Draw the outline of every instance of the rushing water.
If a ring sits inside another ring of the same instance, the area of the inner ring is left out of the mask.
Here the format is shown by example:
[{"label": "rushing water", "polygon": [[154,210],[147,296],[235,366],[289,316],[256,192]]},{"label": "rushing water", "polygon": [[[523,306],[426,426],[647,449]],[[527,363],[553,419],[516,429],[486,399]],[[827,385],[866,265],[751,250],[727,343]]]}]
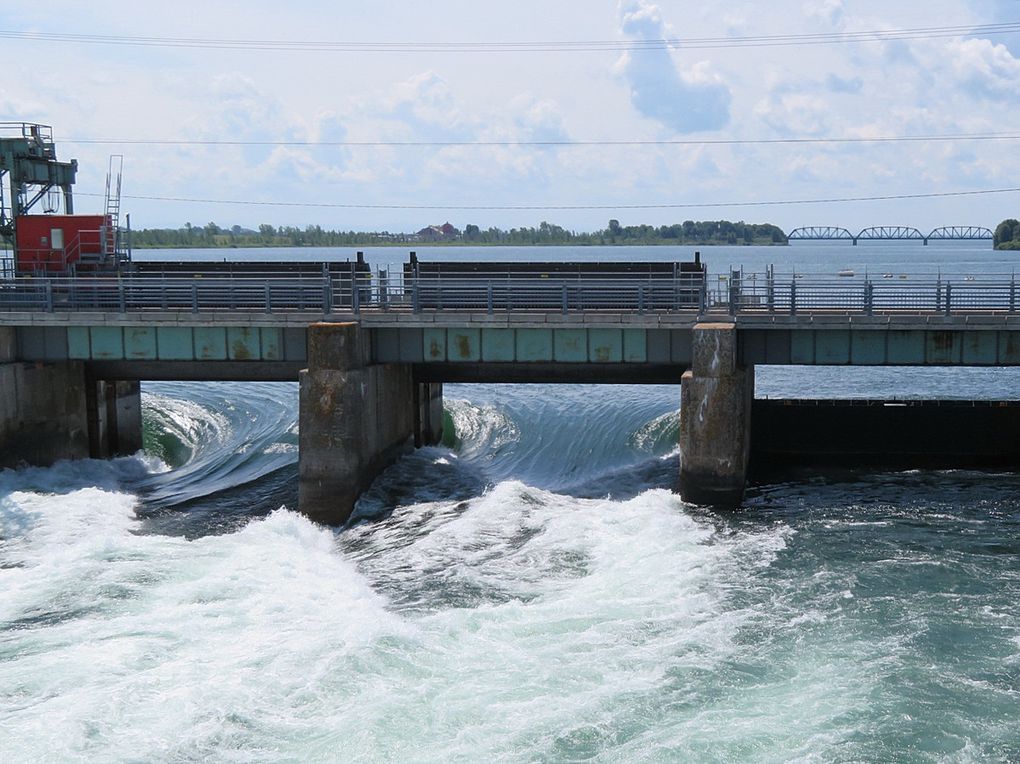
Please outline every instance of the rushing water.
[{"label": "rushing water", "polygon": [[[318,527],[296,514],[296,384],[144,384],[147,456],[0,472],[0,761],[290,760],[471,761],[961,761],[1020,760],[1020,475],[963,472],[868,473],[754,488],[739,512],[719,513],[686,505],[670,492],[676,473],[678,387],[447,385],[445,405],[457,437],[449,446],[420,450],[386,472],[359,504],[356,520],[341,532]],[[758,370],[759,395],[1020,397],[1020,374],[1005,370],[775,370]],[[1003,271],[1002,263],[974,251],[975,266]],[[778,251],[740,250],[768,260]]]}]

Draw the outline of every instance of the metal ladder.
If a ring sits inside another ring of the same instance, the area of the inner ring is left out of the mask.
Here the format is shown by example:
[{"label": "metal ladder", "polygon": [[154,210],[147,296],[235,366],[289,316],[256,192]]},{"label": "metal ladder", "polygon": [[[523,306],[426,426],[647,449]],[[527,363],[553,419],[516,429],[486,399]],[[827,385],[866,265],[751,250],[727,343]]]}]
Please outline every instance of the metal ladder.
[{"label": "metal ladder", "polygon": [[110,155],[109,168],[106,179],[105,210],[107,221],[102,238],[102,251],[104,259],[108,257],[118,255],[119,233],[119,220],[121,204],[121,196],[123,161],[123,155]]}]

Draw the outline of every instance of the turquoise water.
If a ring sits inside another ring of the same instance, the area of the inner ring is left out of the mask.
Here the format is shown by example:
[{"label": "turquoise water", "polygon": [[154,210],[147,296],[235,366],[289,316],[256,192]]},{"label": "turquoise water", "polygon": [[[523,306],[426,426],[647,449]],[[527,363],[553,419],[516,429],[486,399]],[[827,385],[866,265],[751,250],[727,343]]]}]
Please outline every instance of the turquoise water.
[{"label": "turquoise water", "polygon": [[[354,523],[341,531],[316,527],[296,513],[297,385],[152,383],[142,386],[147,436],[161,454],[0,473],[0,761],[221,761],[1010,761],[1020,757],[1020,475],[961,472],[866,473],[752,488],[742,510],[724,514],[685,504],[670,491],[677,473],[678,386],[447,385],[445,405],[458,434],[457,448],[424,448],[387,471],[360,502]],[[1020,398],[1020,374],[1010,370],[872,370],[759,368],[757,394],[778,397],[909,395]]]}]

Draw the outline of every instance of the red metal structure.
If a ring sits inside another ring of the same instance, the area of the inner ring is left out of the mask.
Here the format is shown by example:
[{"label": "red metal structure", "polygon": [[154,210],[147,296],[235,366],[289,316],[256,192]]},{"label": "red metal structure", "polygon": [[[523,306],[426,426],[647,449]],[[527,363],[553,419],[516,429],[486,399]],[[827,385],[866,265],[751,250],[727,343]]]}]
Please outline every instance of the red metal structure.
[{"label": "red metal structure", "polygon": [[110,230],[113,224],[111,218],[105,215],[21,215],[17,219],[15,248],[16,254],[16,265],[18,273],[66,273],[70,271],[94,269],[108,262],[108,255],[112,255]]}]

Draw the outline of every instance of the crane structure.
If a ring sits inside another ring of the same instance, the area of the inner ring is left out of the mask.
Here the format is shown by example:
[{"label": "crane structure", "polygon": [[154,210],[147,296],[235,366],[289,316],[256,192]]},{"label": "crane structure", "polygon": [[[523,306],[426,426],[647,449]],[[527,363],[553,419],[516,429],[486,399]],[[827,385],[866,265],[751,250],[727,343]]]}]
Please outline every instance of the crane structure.
[{"label": "crane structure", "polygon": [[52,127],[36,123],[0,122],[0,239],[14,249],[13,270],[22,275],[103,271],[115,269],[130,258],[119,229],[120,194],[122,157],[111,158],[110,173],[107,179],[106,209],[103,214],[75,215],[72,188],[75,182],[78,165],[76,160],[58,161]]}]

